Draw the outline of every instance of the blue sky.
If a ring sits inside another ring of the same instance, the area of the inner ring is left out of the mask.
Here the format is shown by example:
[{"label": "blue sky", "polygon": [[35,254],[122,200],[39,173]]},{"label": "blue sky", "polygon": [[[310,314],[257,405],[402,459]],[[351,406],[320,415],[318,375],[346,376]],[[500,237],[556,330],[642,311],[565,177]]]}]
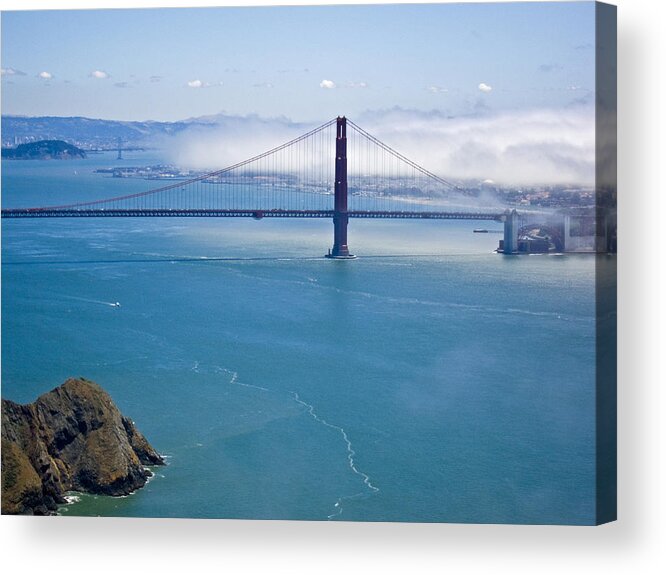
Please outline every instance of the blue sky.
[{"label": "blue sky", "polygon": [[526,109],[564,109],[589,100],[594,87],[594,4],[590,2],[540,3],[341,6],[57,11],[11,11],[2,13],[2,114],[80,116],[128,120],[175,120],[224,112],[237,115],[285,116],[295,121],[316,122],[342,113],[355,118],[368,111],[398,108],[456,116],[491,111],[498,113]]}]

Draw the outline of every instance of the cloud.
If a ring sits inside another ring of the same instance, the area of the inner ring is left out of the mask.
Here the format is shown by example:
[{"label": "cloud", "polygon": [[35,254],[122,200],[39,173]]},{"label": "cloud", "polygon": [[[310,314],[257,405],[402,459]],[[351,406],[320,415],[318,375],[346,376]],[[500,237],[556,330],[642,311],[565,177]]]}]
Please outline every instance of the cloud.
[{"label": "cloud", "polygon": [[567,103],[567,107],[586,107],[594,104],[594,92],[589,90],[583,92],[579,90],[574,91],[580,95]]},{"label": "cloud", "polygon": [[271,89],[275,86],[272,83],[268,82],[263,82],[259,83],[253,84],[253,87],[256,88],[262,88]]},{"label": "cloud", "polygon": [[152,75],[151,77],[150,75],[149,81],[152,83],[160,82],[162,80],[162,76],[156,75]]},{"label": "cloud", "polygon": [[443,87],[432,85],[427,88],[427,91],[434,94],[440,93],[444,93],[448,92],[448,89]]},{"label": "cloud", "polygon": [[186,82],[188,87],[197,89],[202,88],[218,87],[223,85],[223,82],[213,83],[215,84],[204,82],[198,79],[197,79]]},{"label": "cloud", "polygon": [[492,91],[493,87],[485,83],[481,83],[478,85],[478,89],[483,92],[487,93]]},{"label": "cloud", "polygon": [[398,108],[375,112],[368,112],[354,121],[374,136],[425,168],[447,179],[459,179],[492,180],[499,185],[575,184],[590,185],[595,181],[595,116],[593,104],[585,106],[552,109],[548,108],[499,112],[486,112],[478,115],[450,117],[439,111],[423,112]]},{"label": "cloud", "polygon": [[118,82],[114,83],[114,86],[118,88],[126,88],[129,86],[127,82],[123,81],[124,82]]},{"label": "cloud", "polygon": [[538,68],[539,71],[543,73],[548,73],[561,70],[563,69],[561,65],[555,63],[552,63],[548,64],[541,64]]},{"label": "cloud", "polygon": [[345,85],[350,88],[358,88],[363,89],[368,87],[368,83],[362,81],[360,82],[349,82]]},{"label": "cloud", "polygon": [[[552,185],[559,184],[592,185],[595,177],[595,117],[593,105],[561,109],[536,109],[456,117],[451,117],[438,110],[426,112],[398,108],[368,112],[352,119],[362,128],[411,160],[445,179],[455,181],[473,180],[477,182],[491,180],[498,185]],[[218,169],[256,155],[301,135],[314,127],[277,118],[223,116],[213,118],[210,122],[193,126],[165,141],[164,145],[170,152],[170,160],[180,166],[199,169]],[[334,135],[329,142],[323,141],[325,162],[333,157]],[[372,163],[364,167],[367,173],[372,173]]]},{"label": "cloud", "polygon": [[46,71],[43,71],[38,74],[39,79],[48,80],[53,79],[53,75],[50,73]]},{"label": "cloud", "polygon": [[322,80],[320,84],[319,83],[320,88],[327,89],[332,89],[336,88],[336,84],[334,82],[330,80],[325,79],[323,80]]},{"label": "cloud", "polygon": [[27,73],[8,67],[10,68],[1,68],[0,71],[0,75],[5,76],[25,76],[26,74]]},{"label": "cloud", "polygon": [[99,70],[95,70],[90,73],[91,78],[92,77],[98,79],[106,79],[110,77],[110,76],[107,72]]},{"label": "cloud", "polygon": [[[316,126],[295,123],[283,118],[262,118],[258,116],[232,116],[220,115],[200,119],[197,123],[158,144],[166,150],[170,161],[176,165],[187,168],[209,170],[219,169],[256,155],[297,137]],[[334,142],[332,138],[330,157],[334,157]]]}]

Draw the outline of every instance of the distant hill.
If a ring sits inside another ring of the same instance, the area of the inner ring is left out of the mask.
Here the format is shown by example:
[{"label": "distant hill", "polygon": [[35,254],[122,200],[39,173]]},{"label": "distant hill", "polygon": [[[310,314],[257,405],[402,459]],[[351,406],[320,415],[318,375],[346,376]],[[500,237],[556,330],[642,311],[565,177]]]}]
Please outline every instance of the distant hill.
[{"label": "distant hill", "polygon": [[[200,130],[245,130],[249,124],[256,125],[281,125],[290,127],[299,126],[286,118],[262,118],[258,116],[237,116],[221,114],[191,118],[173,122],[145,121],[122,121],[95,119],[82,117],[68,117],[46,116],[37,117],[2,115],[2,146],[7,147],[21,143],[39,140],[64,140],[85,150],[106,149],[115,149],[120,138],[122,148],[159,146],[166,137],[177,135],[190,128],[195,127]],[[307,124],[303,124],[306,131],[313,126]]]},{"label": "distant hill", "polygon": [[10,116],[2,115],[2,143],[5,147],[14,143],[35,140],[64,140],[88,149],[101,148],[109,149],[115,147],[119,138],[124,146],[142,146],[152,141],[157,137],[172,135],[186,129],[193,122],[137,122],[104,120],[79,117],[54,117],[50,116],[38,117]]},{"label": "distant hill", "polygon": [[69,141],[89,148],[114,146],[120,138],[124,145],[142,143],[159,134],[168,134],[178,130],[178,126],[173,124],[156,122],[130,122],[94,119],[81,117],[56,117],[50,116],[40,117],[2,116],[2,137],[3,145],[17,141],[24,141],[34,139],[56,139]]},{"label": "distant hill", "polygon": [[27,160],[35,159],[39,160],[48,159],[63,159],[86,158],[85,152],[79,148],[66,142],[59,140],[40,140],[42,141],[33,142],[19,145],[15,148],[2,148],[2,158],[12,159]]}]

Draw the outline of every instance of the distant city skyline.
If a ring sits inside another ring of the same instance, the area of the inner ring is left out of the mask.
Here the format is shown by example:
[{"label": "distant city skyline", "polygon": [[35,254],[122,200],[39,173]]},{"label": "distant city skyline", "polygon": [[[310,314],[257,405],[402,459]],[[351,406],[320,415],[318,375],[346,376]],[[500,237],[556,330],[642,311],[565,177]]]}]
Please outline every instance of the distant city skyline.
[{"label": "distant city skyline", "polygon": [[594,91],[594,2],[549,2],[531,3],[336,6],[50,11],[3,11],[2,16],[2,113],[9,115],[84,116],[103,119],[172,121],[221,113],[286,118],[300,122],[314,122],[341,114],[358,116],[369,111],[399,109],[459,116],[537,109],[563,110],[592,103]]}]

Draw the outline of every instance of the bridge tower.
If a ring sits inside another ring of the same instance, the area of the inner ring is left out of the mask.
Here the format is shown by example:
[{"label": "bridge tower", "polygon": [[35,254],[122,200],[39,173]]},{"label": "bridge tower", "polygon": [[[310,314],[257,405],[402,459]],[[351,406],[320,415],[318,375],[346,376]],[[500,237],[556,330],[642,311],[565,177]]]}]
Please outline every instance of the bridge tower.
[{"label": "bridge tower", "polygon": [[349,253],[347,241],[348,213],[347,156],[346,117],[337,117],[336,134],[336,151],[334,197],[334,214],[333,218],[334,230],[334,245],[326,257],[337,259],[352,259],[357,257]]}]

